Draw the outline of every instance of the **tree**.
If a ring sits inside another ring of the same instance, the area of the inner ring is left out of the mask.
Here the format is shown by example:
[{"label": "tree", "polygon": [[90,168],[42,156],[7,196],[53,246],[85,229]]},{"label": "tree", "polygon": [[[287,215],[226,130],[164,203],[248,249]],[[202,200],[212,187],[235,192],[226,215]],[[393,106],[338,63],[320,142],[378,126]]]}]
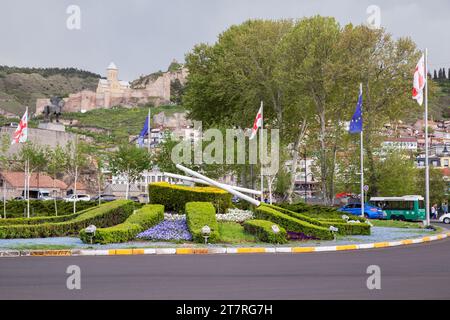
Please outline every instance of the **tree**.
[{"label": "tree", "polygon": [[64,151],[66,155],[67,159],[65,167],[65,171],[69,176],[74,186],[74,194],[75,198],[73,204],[73,213],[76,213],[77,193],[77,185],[79,176],[81,170],[85,168],[89,165],[88,154],[89,147],[87,144],[78,141],[78,134],[73,141],[69,142],[66,146]]},{"label": "tree", "polygon": [[135,145],[127,144],[122,144],[117,151],[110,155],[109,160],[109,167],[111,171],[114,175],[118,175],[123,176],[126,180],[126,199],[130,198],[129,197],[129,190],[130,184],[137,180],[141,175],[144,170],[150,169],[151,165],[151,159],[146,149],[136,147]]},{"label": "tree", "polygon": [[433,79],[436,80],[438,79],[438,77],[436,69],[434,69],[434,72]]},{"label": "tree", "polygon": [[[53,181],[53,188],[55,188],[55,182],[59,173],[64,172],[68,165],[68,161],[69,157],[66,153],[64,149],[58,144],[54,149],[48,148],[46,150],[47,167],[46,168],[47,173],[52,177]],[[54,194],[54,201],[55,215],[58,216],[58,209],[57,204],[56,197]]]},{"label": "tree", "polygon": [[45,149],[41,145],[35,144],[29,141],[23,144],[19,152],[13,156],[14,165],[18,170],[23,171],[27,171],[26,180],[27,178],[27,194],[23,193],[27,200],[27,217],[29,218],[30,214],[29,191],[30,179],[34,172],[38,173],[37,174],[37,187],[39,188],[40,173],[45,170],[47,163],[47,159]]},{"label": "tree", "polygon": [[380,196],[401,196],[414,194],[416,189],[416,178],[417,170],[415,167],[414,163],[408,155],[396,151],[387,153],[385,159],[377,164],[379,177],[379,190]]},{"label": "tree", "polygon": [[[430,201],[430,205],[438,204],[438,205],[442,203],[446,198],[446,194],[448,190],[448,184],[444,179],[442,171],[439,169],[430,167],[429,171]],[[416,177],[416,188],[415,193],[419,195],[425,195],[425,174],[424,169],[418,169]]]}]

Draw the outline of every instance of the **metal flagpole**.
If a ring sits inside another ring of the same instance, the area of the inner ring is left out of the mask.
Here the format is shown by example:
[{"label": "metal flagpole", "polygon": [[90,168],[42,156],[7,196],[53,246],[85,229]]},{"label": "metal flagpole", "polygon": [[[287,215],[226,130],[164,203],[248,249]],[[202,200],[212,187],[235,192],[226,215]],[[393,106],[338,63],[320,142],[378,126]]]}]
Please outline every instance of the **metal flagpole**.
[{"label": "metal flagpole", "polygon": [[30,162],[28,157],[27,162],[27,218],[30,218],[30,192],[29,194],[30,188]]},{"label": "metal flagpole", "polygon": [[3,185],[3,208],[4,218],[6,218],[6,181],[4,176],[2,177]]},{"label": "metal flagpole", "polygon": [[[150,155],[151,149],[151,130],[150,126],[151,122],[151,110],[149,107],[148,114],[148,124],[147,122],[148,127],[147,131],[148,137],[148,152]],[[149,203],[149,186],[148,188],[149,182],[149,170],[147,170],[146,178],[145,179],[146,182],[145,189],[146,187],[147,201],[145,202]]]},{"label": "metal flagpole", "polygon": [[425,120],[425,187],[425,191],[426,197],[425,195],[426,215],[426,226],[430,226],[430,210],[429,187],[429,150],[428,127],[428,49],[425,49],[424,59],[425,61],[425,68],[424,72],[425,82],[425,116],[424,114]]},{"label": "metal flagpole", "polygon": [[261,101],[261,119],[260,138],[260,154],[261,178],[261,202],[264,202],[264,185],[263,166],[263,162],[262,158],[264,153],[263,152],[263,130],[264,124],[263,126],[264,121],[263,112],[263,101]]},{"label": "metal flagpole", "polygon": [[[361,208],[361,216],[364,217],[364,162],[363,135],[363,116],[362,118],[363,113],[362,111],[363,109],[361,104],[361,122],[360,143],[360,152],[361,180]],[[360,94],[362,97],[362,83],[360,83]]]}]

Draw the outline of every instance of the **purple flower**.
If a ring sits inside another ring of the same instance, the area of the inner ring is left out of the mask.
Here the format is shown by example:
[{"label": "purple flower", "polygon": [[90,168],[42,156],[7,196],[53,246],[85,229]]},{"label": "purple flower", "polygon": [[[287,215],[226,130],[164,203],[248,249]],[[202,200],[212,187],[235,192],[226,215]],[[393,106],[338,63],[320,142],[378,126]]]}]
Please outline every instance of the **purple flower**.
[{"label": "purple flower", "polygon": [[290,240],[317,240],[317,238],[310,236],[303,234],[305,233],[300,232],[296,232],[288,231],[287,233],[289,241]]},{"label": "purple flower", "polygon": [[190,241],[192,240],[192,236],[187,228],[187,224],[185,218],[177,220],[165,220],[153,227],[137,235],[137,239],[158,240],[183,240]]}]

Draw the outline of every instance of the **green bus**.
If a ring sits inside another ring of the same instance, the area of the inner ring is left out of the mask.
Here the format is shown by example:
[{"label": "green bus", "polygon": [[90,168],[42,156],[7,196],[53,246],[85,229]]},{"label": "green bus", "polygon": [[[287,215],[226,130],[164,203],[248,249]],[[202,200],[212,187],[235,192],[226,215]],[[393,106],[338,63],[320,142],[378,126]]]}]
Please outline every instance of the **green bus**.
[{"label": "green bus", "polygon": [[422,221],[426,219],[426,216],[424,203],[424,199],[422,196],[412,195],[397,197],[371,197],[369,203],[382,209],[384,215],[384,219],[400,220],[405,221],[407,220],[412,221]]}]

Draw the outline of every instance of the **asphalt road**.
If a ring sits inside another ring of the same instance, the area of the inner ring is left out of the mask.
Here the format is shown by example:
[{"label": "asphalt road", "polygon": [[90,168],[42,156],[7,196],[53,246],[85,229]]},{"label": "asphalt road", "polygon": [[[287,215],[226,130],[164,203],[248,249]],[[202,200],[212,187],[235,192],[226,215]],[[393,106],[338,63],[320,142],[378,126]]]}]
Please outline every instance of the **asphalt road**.
[{"label": "asphalt road", "polygon": [[[204,299],[450,299],[450,238],[431,243],[389,248],[341,252],[296,254],[211,255],[161,256],[49,257],[0,258],[0,299]],[[81,290],[68,290],[66,286],[66,270],[69,265],[78,265],[81,270]],[[367,290],[366,281],[369,276],[366,272],[369,265],[378,265],[381,269],[381,290]]]}]

